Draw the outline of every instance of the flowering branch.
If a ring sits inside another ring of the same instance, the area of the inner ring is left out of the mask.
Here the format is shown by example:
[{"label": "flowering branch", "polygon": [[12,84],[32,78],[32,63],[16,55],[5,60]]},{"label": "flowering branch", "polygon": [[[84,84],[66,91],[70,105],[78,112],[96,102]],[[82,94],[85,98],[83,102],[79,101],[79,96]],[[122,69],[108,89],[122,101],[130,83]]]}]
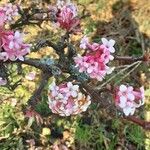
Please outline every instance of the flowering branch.
[{"label": "flowering branch", "polygon": [[[85,35],[82,39],[79,47],[85,51],[82,55],[77,54],[77,51],[70,41],[70,34],[76,34],[81,32],[80,19],[77,14],[77,9],[72,3],[62,4],[60,2],[59,6],[44,10],[30,8],[22,9],[11,4],[0,9],[0,62],[2,65],[7,64],[16,63],[29,65],[37,68],[41,70],[41,80],[38,87],[30,98],[28,104],[33,109],[41,97],[41,94],[50,77],[63,75],[63,73],[69,73],[68,81],[63,80],[61,84],[57,85],[54,81],[50,86],[48,91],[49,107],[53,113],[63,116],[75,115],[87,110],[88,107],[91,103],[91,98],[93,102],[100,103],[100,106],[105,108],[109,106],[113,111],[115,105],[118,110],[122,111],[126,116],[133,115],[136,109],[137,108],[144,104],[144,88],[142,87],[137,89],[131,86],[126,85],[114,86],[113,88],[106,85],[114,78],[113,76],[99,87],[94,88],[90,86],[91,80],[94,79],[101,82],[107,74],[111,74],[114,68],[109,66],[109,62],[113,60],[135,62],[128,66],[125,70],[130,68],[136,64],[139,65],[138,61],[150,61],[149,57],[146,54],[140,57],[120,56],[114,56],[115,50],[114,46],[116,42],[112,39],[108,40],[104,38],[101,39],[101,43],[92,43]],[[54,43],[46,39],[42,40],[32,47],[24,42],[22,38],[22,34],[18,31],[8,31],[5,27],[5,23],[9,22],[16,14],[20,14],[20,18],[10,27],[17,28],[24,26],[22,25],[35,24],[40,25],[45,20],[50,20],[56,23],[58,27],[65,31],[65,35],[60,38],[59,42]],[[60,59],[52,60],[51,58],[41,59],[34,59],[25,57],[31,51],[29,50],[35,51],[45,46],[52,47],[58,55]],[[127,117],[125,118],[141,126],[146,129],[150,129],[150,123],[133,117]],[[113,95],[114,101],[114,105],[111,101],[99,100],[105,92]],[[0,77],[0,84],[5,85],[7,81]],[[69,51],[65,54],[65,48]],[[13,10],[10,15],[10,10]]]}]

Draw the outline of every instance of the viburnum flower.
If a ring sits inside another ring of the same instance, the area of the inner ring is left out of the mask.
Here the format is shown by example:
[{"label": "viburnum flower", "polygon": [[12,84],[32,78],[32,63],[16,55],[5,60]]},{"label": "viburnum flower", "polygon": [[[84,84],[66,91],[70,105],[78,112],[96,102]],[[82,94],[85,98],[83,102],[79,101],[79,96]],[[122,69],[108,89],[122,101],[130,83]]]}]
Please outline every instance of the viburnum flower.
[{"label": "viburnum flower", "polygon": [[1,76],[0,79],[0,86],[6,85],[7,84],[7,80],[2,78]]},{"label": "viburnum flower", "polygon": [[16,61],[14,60],[18,59],[22,61],[24,61],[24,57],[22,56],[24,56],[30,52],[30,45],[24,43],[19,35],[20,33],[18,31],[14,32],[9,32],[5,31],[7,32],[3,32],[1,39],[2,42],[1,45],[3,49],[3,50],[0,54],[1,58],[3,55],[3,60],[5,61],[9,59],[12,61]]},{"label": "viburnum flower", "polygon": [[21,48],[22,43],[23,41],[22,34],[18,31],[17,31],[13,34],[15,35],[9,35],[8,38],[10,40],[9,44],[9,48],[12,49],[17,49]]},{"label": "viburnum flower", "polygon": [[[9,60],[14,61],[17,59],[21,60],[22,61],[24,60],[24,56],[30,52],[30,46],[29,44],[25,44],[23,41],[23,39],[22,35],[19,31],[13,32],[14,31],[9,31],[5,30],[3,26],[0,26],[0,60],[4,60],[5,61],[9,59]],[[3,16],[3,13],[0,13],[0,16]],[[5,23],[1,23],[2,25]]]},{"label": "viburnum flower", "polygon": [[78,85],[73,85],[73,83],[72,82],[68,82],[58,85],[58,86],[53,82],[49,87],[48,96],[49,102],[49,107],[52,111],[53,113],[58,114],[61,116],[66,116],[75,115],[80,113],[86,111],[89,106],[91,103],[90,96],[86,96],[80,92],[79,87]]},{"label": "viburnum flower", "polygon": [[80,45],[81,50],[82,49],[86,49],[88,44],[89,44],[89,40],[88,37],[84,36],[81,40]]},{"label": "viburnum flower", "polygon": [[105,38],[103,38],[101,39],[103,44],[100,46],[102,46],[107,49],[112,53],[116,52],[115,51],[114,44],[115,46],[115,41],[111,39],[112,40],[108,40]]},{"label": "viburnum flower", "polygon": [[63,7],[64,3],[64,1],[62,0],[57,0],[57,4],[56,4],[59,9]]},{"label": "viburnum flower", "polygon": [[5,19],[5,12],[2,10],[0,10],[0,27],[1,29],[4,25]]},{"label": "viburnum flower", "polygon": [[80,21],[78,17],[77,16],[77,8],[72,3],[68,3],[66,4],[62,7],[58,9],[58,11],[56,15],[57,16],[56,20],[58,21],[56,21],[62,29],[65,29],[70,32],[76,33],[80,31]]},{"label": "viburnum flower", "polygon": [[0,11],[3,11],[5,14],[5,18],[4,19],[6,22],[14,20],[13,19],[13,17],[20,15],[18,14],[18,10],[17,6],[12,4],[13,3],[9,3],[7,4],[3,5],[5,6],[0,7]]},{"label": "viburnum flower", "polygon": [[[107,66],[107,63],[114,58],[111,54],[111,51],[113,48],[113,46],[112,46],[110,51],[110,47],[106,46],[103,45],[105,44],[94,43],[90,44],[88,39],[85,35],[84,37],[81,41],[80,48],[87,49],[87,53],[84,56],[78,55],[74,58],[75,64],[76,62],[76,67],[80,68],[79,69],[79,72],[84,72],[88,74],[91,78],[95,78],[100,81],[104,78],[106,74],[110,74],[113,70],[113,69]],[[112,41],[114,40],[109,40]]]},{"label": "viburnum flower", "polygon": [[133,115],[135,111],[135,109],[139,107],[144,104],[144,88],[142,87],[139,89],[134,89],[132,86],[120,85],[121,86],[116,88],[115,98],[115,102],[116,106],[120,108],[121,110],[122,108],[122,110],[126,116]]}]

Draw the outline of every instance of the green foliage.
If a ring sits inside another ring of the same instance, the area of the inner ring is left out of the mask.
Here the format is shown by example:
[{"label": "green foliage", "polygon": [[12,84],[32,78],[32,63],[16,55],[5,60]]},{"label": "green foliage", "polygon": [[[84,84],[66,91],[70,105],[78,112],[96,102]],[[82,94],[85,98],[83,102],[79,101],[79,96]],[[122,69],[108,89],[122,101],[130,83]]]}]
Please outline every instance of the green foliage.
[{"label": "green foliage", "polygon": [[[105,125],[101,122],[97,123],[92,122],[92,124],[90,125],[84,123],[83,119],[80,119],[78,125],[76,127],[75,138],[78,144],[82,145],[80,146],[88,149],[99,149],[103,150],[110,148],[108,149],[113,150],[115,147],[117,143],[117,134],[112,131],[110,133],[110,131],[108,132],[106,128],[107,128],[108,125]],[[85,118],[86,121],[89,118]],[[110,127],[110,124],[109,125]]]},{"label": "green foliage", "polygon": [[97,27],[97,22],[96,22],[92,19],[87,18],[86,20],[85,18],[86,23],[86,27],[84,32],[85,36],[87,33],[87,35],[93,32]]},{"label": "green foliage", "polygon": [[11,136],[8,138],[3,140],[3,142],[0,142],[0,149],[3,150],[25,150],[25,147],[23,143],[23,139],[20,137],[11,137]]},{"label": "green foliage", "polygon": [[88,142],[88,141],[91,137],[92,136],[92,132],[90,131],[92,131],[90,127],[91,126],[85,125],[81,126],[77,126],[76,130],[75,139],[79,140],[81,142]]},{"label": "green foliage", "polygon": [[129,50],[129,55],[133,56],[133,55],[137,56],[141,56],[142,55],[142,51],[141,44],[139,42],[135,41],[134,41],[130,43]]},{"label": "green foliage", "polygon": [[22,124],[23,126],[24,117],[22,113],[21,112],[17,112],[15,108],[14,110],[14,107],[9,104],[4,104],[0,106],[0,111],[1,109],[0,114],[0,136],[4,138],[6,138],[10,136],[13,132],[20,128],[21,128]]},{"label": "green foliage", "polygon": [[126,126],[125,131],[124,130],[126,137],[126,138],[128,142],[133,142],[136,146],[137,144],[137,149],[139,150],[143,148],[145,144],[144,143],[145,136],[144,132],[141,127],[138,126],[134,124]]},{"label": "green foliage", "polygon": [[37,112],[43,116],[50,116],[51,114],[51,110],[49,108],[48,104],[48,100],[46,94],[43,94],[42,96],[42,100],[36,105],[35,109]]}]

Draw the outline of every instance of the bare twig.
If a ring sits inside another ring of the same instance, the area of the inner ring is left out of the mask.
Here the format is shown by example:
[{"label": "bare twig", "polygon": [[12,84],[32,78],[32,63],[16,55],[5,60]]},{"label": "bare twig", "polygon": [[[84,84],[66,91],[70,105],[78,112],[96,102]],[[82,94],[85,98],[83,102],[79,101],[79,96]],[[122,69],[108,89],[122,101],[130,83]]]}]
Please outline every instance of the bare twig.
[{"label": "bare twig", "polygon": [[137,61],[139,62],[128,72],[119,80],[115,83],[115,85],[119,83],[125,78],[131,74],[141,63],[141,61]]},{"label": "bare twig", "polygon": [[150,130],[150,122],[137,118],[133,116],[127,116],[129,117],[125,117],[123,118],[134,123],[140,126],[144,129],[146,130]]},{"label": "bare twig", "polygon": [[135,62],[129,65],[125,68],[121,70],[114,75],[105,82],[99,86],[98,85],[95,89],[99,90],[110,82],[118,75],[124,72],[131,67],[138,64],[140,62],[138,61]]},{"label": "bare twig", "polygon": [[139,61],[144,61],[144,57],[143,56],[139,57],[135,57],[125,56],[115,56],[114,60],[119,60],[132,62]]}]

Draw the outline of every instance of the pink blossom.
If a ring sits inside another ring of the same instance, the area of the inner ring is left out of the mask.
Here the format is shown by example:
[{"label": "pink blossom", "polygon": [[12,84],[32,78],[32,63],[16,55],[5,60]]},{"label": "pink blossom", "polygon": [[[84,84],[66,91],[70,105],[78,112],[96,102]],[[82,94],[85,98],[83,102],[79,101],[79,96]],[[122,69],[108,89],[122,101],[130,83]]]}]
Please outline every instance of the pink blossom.
[{"label": "pink blossom", "polygon": [[133,115],[135,111],[135,109],[139,107],[144,104],[144,89],[142,86],[141,88],[136,90],[131,86],[121,85],[118,89],[118,87],[116,88],[115,99],[116,106],[117,106],[121,109],[122,109],[124,113],[126,116],[131,115]]},{"label": "pink blossom", "polygon": [[16,31],[13,35],[9,35],[8,37],[9,41],[9,48],[12,49],[20,49],[22,44],[23,40],[22,36],[19,31]]},{"label": "pink blossom", "polygon": [[89,50],[96,51],[100,49],[100,44],[98,43],[91,43],[93,44],[87,43],[87,47]]},{"label": "pink blossom", "polygon": [[10,3],[6,4],[4,6],[0,7],[0,11],[3,11],[5,13],[5,17],[4,20],[8,22],[8,21],[12,21],[13,17],[18,16],[18,10],[17,6],[12,4],[13,3]]},{"label": "pink blossom", "polygon": [[88,50],[84,57],[79,55],[74,58],[75,64],[76,62],[76,67],[80,68],[79,69],[79,72],[84,72],[88,74],[91,78],[95,78],[100,81],[104,78],[106,74],[109,74],[114,70],[107,66],[107,62],[108,64],[110,60],[113,60],[113,57],[110,52],[108,48],[106,48],[100,44],[98,43],[92,43],[92,44],[88,41],[87,37],[84,37],[81,41],[80,47]]},{"label": "pink blossom", "polygon": [[89,42],[88,37],[84,36],[81,40],[80,45],[81,50],[82,49],[86,49]]},{"label": "pink blossom", "polygon": [[5,18],[5,12],[2,10],[0,10],[0,28],[4,26]]},{"label": "pink blossom", "polygon": [[25,44],[23,41],[22,34],[18,31],[14,32],[10,31],[7,31],[3,29],[1,29],[0,32],[0,39],[1,43],[0,44],[3,49],[2,51],[1,49],[0,55],[0,59],[5,61],[9,59],[9,60],[14,61],[17,59],[22,60],[20,61],[24,61],[24,56],[30,52],[30,46],[29,44]]},{"label": "pink blossom", "polygon": [[58,86],[53,82],[50,86],[48,94],[49,102],[49,107],[52,111],[54,113],[58,114],[62,116],[68,116],[78,114],[84,111],[86,111],[91,102],[90,97],[88,96],[86,96],[80,92],[79,87],[78,85],[73,85],[72,82],[69,82],[58,85]]},{"label": "pink blossom", "polygon": [[21,33],[19,31],[13,32],[14,31],[9,31],[5,30],[4,26],[6,22],[12,20],[12,17],[17,15],[18,10],[17,7],[18,6],[13,5],[10,3],[0,8],[0,60],[1,60],[5,61],[9,59],[9,60],[14,61],[17,59],[18,59],[22,61],[24,60],[24,56],[29,53],[30,45],[23,42],[23,38]]},{"label": "pink blossom", "polygon": [[7,80],[2,78],[1,76],[0,79],[0,86],[6,85],[7,84]]},{"label": "pink blossom", "polygon": [[62,0],[57,0],[57,4],[56,4],[59,9],[61,9],[64,5],[64,1]]},{"label": "pink blossom", "polygon": [[63,29],[65,29],[70,32],[76,33],[80,31],[80,21],[77,17],[77,11],[76,7],[72,4],[71,3],[69,4],[64,5],[61,9],[60,8],[57,14],[57,22],[58,22],[60,27]]}]

